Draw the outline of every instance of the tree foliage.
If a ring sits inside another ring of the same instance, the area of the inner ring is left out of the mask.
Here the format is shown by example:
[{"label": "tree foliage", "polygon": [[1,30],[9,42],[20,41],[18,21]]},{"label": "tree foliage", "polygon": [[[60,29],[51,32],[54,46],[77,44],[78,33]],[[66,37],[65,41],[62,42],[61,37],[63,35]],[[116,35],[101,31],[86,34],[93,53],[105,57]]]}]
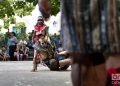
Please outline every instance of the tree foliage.
[{"label": "tree foliage", "polygon": [[11,18],[10,16],[10,24],[16,24],[16,20],[13,15]]},{"label": "tree foliage", "polygon": [[5,16],[10,17],[14,15],[17,15],[21,17],[27,15],[29,15],[33,9],[36,3],[35,4],[36,0],[2,0],[0,3],[0,18],[4,18]]},{"label": "tree foliage", "polygon": [[2,28],[2,27],[0,24],[0,32]]},{"label": "tree foliage", "polygon": [[29,2],[28,1],[28,0],[27,1],[23,0],[25,1],[19,0],[21,1],[16,1],[13,3],[13,7],[14,11],[17,15],[21,17],[26,15],[30,15],[32,10],[33,10],[34,6],[33,3]]},{"label": "tree foliage", "polygon": [[19,30],[17,31],[20,31],[20,32],[17,36],[18,39],[27,39],[27,35],[24,31],[23,33],[22,30],[24,30],[26,26],[24,22],[18,22],[20,23],[16,23],[15,27]]},{"label": "tree foliage", "polygon": [[9,33],[9,26],[11,24],[15,24],[16,23],[16,19],[12,16],[8,18],[7,17],[3,18],[4,23],[4,27],[6,30],[7,28]]},{"label": "tree foliage", "polygon": [[[26,15],[30,15],[32,11],[36,5],[38,1],[39,0],[0,0],[0,19],[3,19],[4,21],[4,28],[9,30],[9,25],[11,24],[15,24],[16,22],[15,18],[13,17],[16,15],[22,17]],[[59,12],[60,8],[59,10],[60,4],[59,0],[51,0],[52,9],[52,13],[50,14],[55,15]],[[18,28],[21,27],[23,27],[18,25],[18,24],[16,24]]]},{"label": "tree foliage", "polygon": [[52,15],[56,15],[60,10],[60,1],[58,0],[51,0],[52,8]]},{"label": "tree foliage", "polygon": [[25,33],[20,33],[17,37],[18,40],[23,39],[27,39],[28,37],[29,36]]},{"label": "tree foliage", "polygon": [[11,6],[9,1],[7,0],[2,0],[0,3],[0,18],[3,18],[7,15],[9,17],[15,14],[14,13],[12,6]]},{"label": "tree foliage", "polygon": [[16,23],[16,25],[15,25],[17,29],[24,29],[26,27],[24,22],[18,22],[20,23]]},{"label": "tree foliage", "polygon": [[[4,18],[5,16],[10,17],[14,15],[17,15],[21,17],[26,15],[30,15],[30,14],[34,8],[37,3],[38,0],[1,0],[0,3],[0,18]],[[51,0],[52,8],[52,15],[56,15],[59,11],[60,4],[59,0]]]},{"label": "tree foliage", "polygon": [[4,28],[7,29],[9,28],[10,20],[9,18],[5,18],[3,19],[4,21]]}]

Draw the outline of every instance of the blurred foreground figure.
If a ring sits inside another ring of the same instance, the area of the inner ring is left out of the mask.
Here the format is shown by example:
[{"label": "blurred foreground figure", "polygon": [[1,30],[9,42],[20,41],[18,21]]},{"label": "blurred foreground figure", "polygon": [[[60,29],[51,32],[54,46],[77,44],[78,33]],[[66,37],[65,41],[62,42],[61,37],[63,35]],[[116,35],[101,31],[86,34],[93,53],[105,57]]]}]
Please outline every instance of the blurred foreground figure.
[{"label": "blurred foreground figure", "polygon": [[[49,18],[51,14],[51,1],[49,0],[38,0],[38,3],[40,14],[42,14],[43,17],[46,22]],[[38,15],[40,16],[42,15]]]},{"label": "blurred foreground figure", "polygon": [[119,39],[120,41],[119,35],[119,31],[116,26],[116,17],[115,0],[62,0],[62,16],[61,20],[62,20],[61,24],[62,28],[61,35],[62,33],[63,46],[65,50],[69,51],[69,55],[70,54],[73,61],[72,62],[72,78],[73,86],[108,86],[110,85],[106,85],[106,78],[107,72],[106,74],[105,57],[106,57],[119,54],[120,50],[120,46]]}]

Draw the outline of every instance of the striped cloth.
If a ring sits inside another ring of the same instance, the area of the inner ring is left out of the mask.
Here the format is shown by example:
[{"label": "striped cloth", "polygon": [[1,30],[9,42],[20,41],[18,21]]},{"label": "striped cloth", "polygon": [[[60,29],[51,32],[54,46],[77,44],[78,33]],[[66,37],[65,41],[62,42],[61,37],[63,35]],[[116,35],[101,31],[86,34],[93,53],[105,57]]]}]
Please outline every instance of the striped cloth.
[{"label": "striped cloth", "polygon": [[62,0],[62,6],[61,4],[62,9],[61,24],[61,36],[63,44],[64,49],[70,51],[75,52],[88,53],[92,53],[98,51],[102,52],[103,53],[119,53],[120,51],[120,38],[119,34],[120,32],[118,28],[117,29],[116,16],[116,5],[115,1],[117,0]]}]

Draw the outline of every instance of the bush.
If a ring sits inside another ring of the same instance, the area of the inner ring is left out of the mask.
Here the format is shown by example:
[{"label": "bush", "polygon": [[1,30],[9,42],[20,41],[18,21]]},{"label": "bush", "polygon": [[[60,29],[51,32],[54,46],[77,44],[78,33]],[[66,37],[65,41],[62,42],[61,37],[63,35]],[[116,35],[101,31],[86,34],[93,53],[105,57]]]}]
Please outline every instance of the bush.
[{"label": "bush", "polygon": [[0,34],[0,46],[1,44],[0,48],[3,46],[1,45],[5,45],[5,35],[4,34]]}]

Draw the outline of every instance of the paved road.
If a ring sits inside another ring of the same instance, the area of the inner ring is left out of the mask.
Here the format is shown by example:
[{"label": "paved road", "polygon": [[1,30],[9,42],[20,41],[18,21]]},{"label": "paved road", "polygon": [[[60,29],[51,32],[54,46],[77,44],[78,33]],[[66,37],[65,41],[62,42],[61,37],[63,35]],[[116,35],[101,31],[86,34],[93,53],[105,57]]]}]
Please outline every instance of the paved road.
[{"label": "paved road", "polygon": [[32,62],[30,61],[25,61],[23,62],[0,62],[0,86],[72,86],[71,83],[72,85],[70,77],[70,68],[66,71],[60,71],[62,72],[54,71],[48,71],[50,70],[46,67],[41,66],[43,65],[39,65],[38,72],[30,72],[30,71],[32,67]]}]

